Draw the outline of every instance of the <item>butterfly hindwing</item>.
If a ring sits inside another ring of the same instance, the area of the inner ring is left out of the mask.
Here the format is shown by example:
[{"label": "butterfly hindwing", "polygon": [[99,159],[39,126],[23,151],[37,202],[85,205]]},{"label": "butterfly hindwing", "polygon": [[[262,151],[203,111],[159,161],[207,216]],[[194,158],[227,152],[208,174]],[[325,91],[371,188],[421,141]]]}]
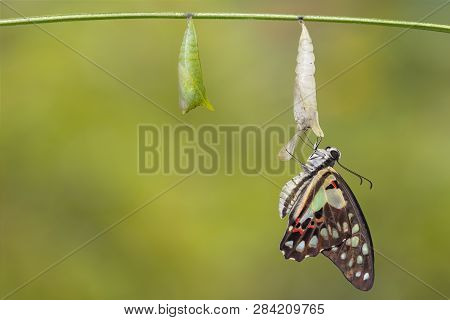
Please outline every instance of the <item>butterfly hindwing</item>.
[{"label": "butterfly hindwing", "polygon": [[303,190],[292,209],[289,219],[289,224],[280,246],[285,258],[300,261],[309,256],[316,256],[321,252],[335,263],[349,281],[356,287],[362,290],[369,290],[373,283],[373,257],[372,244],[369,231],[360,207],[350,189],[341,176],[332,167],[328,167],[319,171]]}]

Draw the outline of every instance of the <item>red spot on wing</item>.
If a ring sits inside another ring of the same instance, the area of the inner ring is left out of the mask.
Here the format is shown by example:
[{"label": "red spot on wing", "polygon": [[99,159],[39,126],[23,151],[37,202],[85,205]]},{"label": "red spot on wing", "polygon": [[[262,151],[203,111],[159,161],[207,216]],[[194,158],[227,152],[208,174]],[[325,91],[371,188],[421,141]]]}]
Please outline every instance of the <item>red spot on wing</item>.
[{"label": "red spot on wing", "polygon": [[[299,235],[303,235],[304,234],[304,230],[301,227],[299,228],[294,227],[292,230],[293,233],[297,232],[301,234]],[[296,218],[295,223],[296,226],[300,224],[300,218]]]}]

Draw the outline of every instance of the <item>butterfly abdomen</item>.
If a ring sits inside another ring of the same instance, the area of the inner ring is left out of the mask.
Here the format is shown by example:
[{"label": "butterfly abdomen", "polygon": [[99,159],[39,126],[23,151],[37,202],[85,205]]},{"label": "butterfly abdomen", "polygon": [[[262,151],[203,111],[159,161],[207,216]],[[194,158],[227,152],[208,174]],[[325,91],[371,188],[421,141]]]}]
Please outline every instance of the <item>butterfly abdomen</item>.
[{"label": "butterfly abdomen", "polygon": [[311,176],[306,174],[302,172],[287,182],[283,188],[280,194],[279,205],[279,213],[282,218],[291,212],[297,201],[300,197],[305,188],[308,184],[311,179]]}]

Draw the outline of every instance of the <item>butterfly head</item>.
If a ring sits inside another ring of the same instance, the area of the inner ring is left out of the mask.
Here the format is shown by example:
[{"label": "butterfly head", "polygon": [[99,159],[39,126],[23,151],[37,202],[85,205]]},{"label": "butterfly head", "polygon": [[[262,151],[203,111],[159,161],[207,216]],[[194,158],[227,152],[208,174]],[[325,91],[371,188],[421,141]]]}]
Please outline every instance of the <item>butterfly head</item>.
[{"label": "butterfly head", "polygon": [[341,153],[337,148],[333,147],[326,147],[324,151],[325,151],[332,160],[337,161],[340,159],[341,155]]}]

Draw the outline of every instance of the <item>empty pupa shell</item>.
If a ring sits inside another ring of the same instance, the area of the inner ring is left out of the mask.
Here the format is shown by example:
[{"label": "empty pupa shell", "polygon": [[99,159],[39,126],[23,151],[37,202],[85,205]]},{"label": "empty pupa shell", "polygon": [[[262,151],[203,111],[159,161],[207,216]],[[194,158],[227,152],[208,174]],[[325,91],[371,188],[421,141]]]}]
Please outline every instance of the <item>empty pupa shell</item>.
[{"label": "empty pupa shell", "polygon": [[321,138],[325,135],[320,127],[317,108],[315,74],[315,59],[312,40],[304,23],[302,23],[302,30],[299,42],[297,61],[295,72],[296,74],[294,90],[294,118],[297,125],[296,133],[292,138],[281,150],[278,155],[280,160],[290,160],[297,144],[301,134],[306,133],[310,128],[316,136]]},{"label": "empty pupa shell", "polygon": [[294,154],[295,148],[298,143],[299,138],[302,133],[302,131],[296,131],[292,138],[288,141],[288,142],[280,151],[278,155],[279,159],[283,161],[286,161],[291,159],[293,154]]},{"label": "empty pupa shell", "polygon": [[310,128],[317,137],[323,137],[324,135],[322,129],[320,128],[317,108],[315,74],[315,59],[312,40],[304,23],[302,23],[302,32],[300,37],[297,60],[297,63],[295,71],[296,75],[294,93],[294,117],[298,126],[298,130],[304,131]]},{"label": "empty pupa shell", "polygon": [[210,110],[214,110],[213,106],[211,105],[206,96],[206,90],[203,81],[201,64],[200,59],[196,33],[193,21],[190,17],[187,22],[187,27],[183,39],[180,51],[178,66],[179,80],[179,102],[183,115],[198,106],[203,106]]}]

